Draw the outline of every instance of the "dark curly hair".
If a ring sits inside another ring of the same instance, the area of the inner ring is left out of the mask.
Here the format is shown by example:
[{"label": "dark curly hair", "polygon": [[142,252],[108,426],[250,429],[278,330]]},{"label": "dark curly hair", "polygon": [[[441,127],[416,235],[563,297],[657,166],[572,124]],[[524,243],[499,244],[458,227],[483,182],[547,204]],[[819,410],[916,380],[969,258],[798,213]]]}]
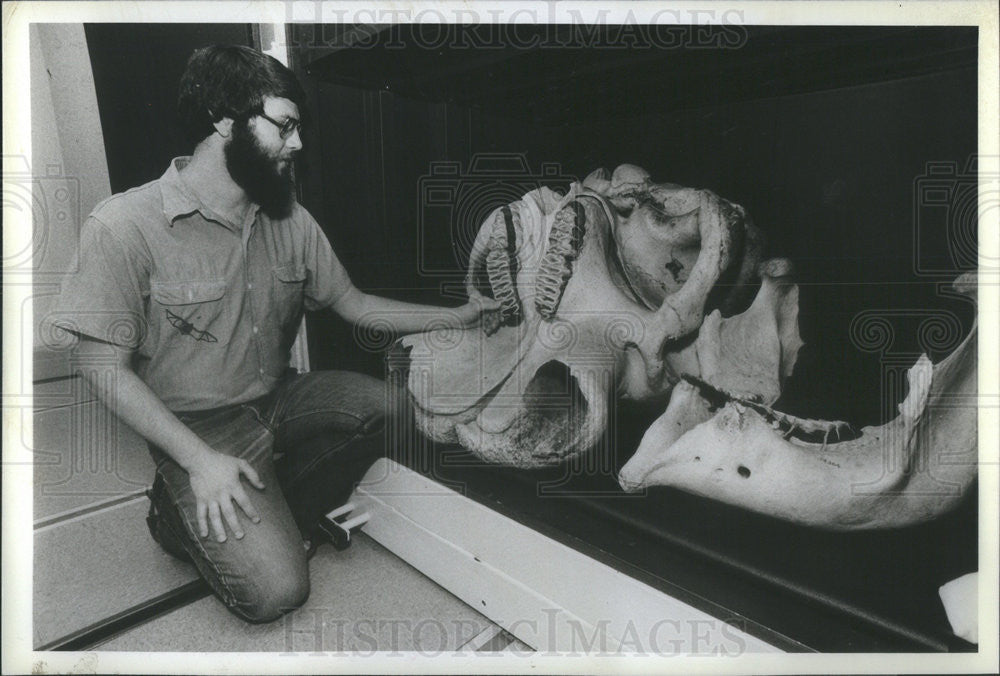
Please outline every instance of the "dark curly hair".
[{"label": "dark curly hair", "polygon": [[195,145],[214,132],[213,124],[226,117],[242,122],[263,111],[264,97],[286,98],[297,104],[304,115],[305,93],[294,73],[274,58],[246,46],[230,45],[212,45],[193,51],[179,85],[178,114],[188,140]]}]

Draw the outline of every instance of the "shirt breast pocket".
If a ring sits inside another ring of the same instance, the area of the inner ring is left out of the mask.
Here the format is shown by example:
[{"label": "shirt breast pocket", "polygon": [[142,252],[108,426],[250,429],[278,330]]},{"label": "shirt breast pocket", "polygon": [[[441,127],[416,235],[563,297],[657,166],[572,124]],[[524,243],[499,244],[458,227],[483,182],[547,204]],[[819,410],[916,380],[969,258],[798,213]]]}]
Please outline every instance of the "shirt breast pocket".
[{"label": "shirt breast pocket", "polygon": [[225,280],[195,281],[152,281],[150,291],[164,329],[160,335],[182,338],[204,346],[229,343],[233,329],[232,310],[228,307],[227,286]]},{"label": "shirt breast pocket", "polygon": [[297,323],[302,314],[305,284],[307,279],[307,271],[305,266],[301,264],[287,264],[274,267],[273,272],[276,308],[283,328],[289,328],[289,324]]}]

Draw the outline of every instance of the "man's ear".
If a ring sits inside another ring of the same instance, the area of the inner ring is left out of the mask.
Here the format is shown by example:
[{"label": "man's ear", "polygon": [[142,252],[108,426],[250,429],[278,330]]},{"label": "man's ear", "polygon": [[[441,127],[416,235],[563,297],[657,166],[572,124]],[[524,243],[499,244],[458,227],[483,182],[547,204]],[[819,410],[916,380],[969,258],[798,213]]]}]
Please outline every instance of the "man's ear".
[{"label": "man's ear", "polygon": [[223,117],[213,123],[216,131],[222,138],[228,138],[232,133],[233,119],[228,117]]}]

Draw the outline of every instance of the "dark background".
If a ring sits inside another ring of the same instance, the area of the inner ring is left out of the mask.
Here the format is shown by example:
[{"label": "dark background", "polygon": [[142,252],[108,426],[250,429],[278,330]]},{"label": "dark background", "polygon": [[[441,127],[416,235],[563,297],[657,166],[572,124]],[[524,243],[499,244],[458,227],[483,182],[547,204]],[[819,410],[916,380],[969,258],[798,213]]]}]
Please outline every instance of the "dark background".
[{"label": "dark background", "polygon": [[111,189],[117,193],[159,178],[166,170],[171,158],[192,153],[176,117],[178,86],[188,58],[194,49],[213,43],[251,44],[251,26],[242,24],[86,24],[85,33],[93,70],[99,110],[106,148]]},{"label": "dark background", "polygon": [[[958,272],[974,269],[976,248],[977,38],[976,28],[732,27],[715,34],[684,26],[675,45],[617,48],[613,27],[582,34],[566,27],[528,27],[512,41],[493,34],[489,48],[465,49],[482,35],[429,36],[412,27],[292,26],[291,63],[309,92],[310,124],[299,179],[301,200],[319,220],[359,289],[403,299],[457,305],[469,245],[485,214],[540,184],[563,184],[599,168],[638,163],[658,180],[706,188],[743,205],[768,237],[771,254],[791,257],[800,279],[800,330],[806,343],[779,407],[787,412],[869,425],[888,421],[906,392],[904,373],[922,351],[936,361],[952,350],[971,327],[975,308],[945,291]],[[435,465],[431,471],[583,550],[662,586],[684,599],[759,622],[805,646],[824,650],[955,649],[935,589],[977,566],[975,494],[957,512],[928,526],[867,534],[832,534],[790,526],[664,489],[636,499],[621,497],[612,477],[657,411],[622,409],[611,472],[566,480],[564,468],[538,473],[488,468],[457,470]],[[211,42],[254,43],[249,25],[87,25],[113,190],[119,191],[161,176],[171,157],[190,153],[172,117],[178,79],[192,48]],[[330,312],[308,317],[312,368],[345,368],[385,376],[385,340],[362,339]],[[563,497],[538,498],[544,482],[561,487]],[[542,47],[522,47],[538,36]]]},{"label": "dark background", "polygon": [[[688,45],[670,48],[608,49],[616,35],[559,34],[563,48],[495,48],[505,36],[491,33],[489,50],[450,49],[439,45],[475,44],[475,38],[420,33],[406,28],[295,25],[291,41],[291,58],[310,95],[311,120],[300,177],[301,200],[320,221],[358,288],[410,300],[457,305],[468,246],[486,213],[541,183],[559,185],[599,168],[636,163],[662,181],[707,188],[744,206],[769,238],[769,253],[794,260],[800,284],[800,329],[806,344],[781,404],[790,413],[877,425],[893,415],[904,371],[924,350],[937,360],[953,348],[970,327],[972,307],[941,292],[941,285],[975,264],[975,188],[966,172],[977,150],[975,28],[754,27],[699,40],[726,48],[692,48],[694,33],[674,40]],[[86,26],[114,192],[160,177],[171,157],[191,153],[174,118],[177,84],[192,48],[213,42],[253,43],[249,25],[203,24],[139,25],[93,24]],[[308,318],[313,368],[347,368],[384,376],[384,355],[329,312]],[[864,313],[891,316],[892,340],[859,348]],[[916,200],[941,184],[949,194],[943,203],[920,205]],[[449,186],[453,201],[428,200],[433,185]],[[452,175],[430,176],[443,161],[455,164]],[[955,176],[927,176],[930,162]],[[531,35],[520,34],[514,44],[529,44]]]},{"label": "dark background", "polygon": [[[788,256],[796,263],[801,287],[801,331],[806,344],[782,405],[788,412],[875,425],[894,415],[902,372],[925,350],[935,359],[947,354],[968,330],[972,311],[967,302],[941,296],[939,284],[974,266],[974,256],[947,248],[956,239],[975,251],[976,215],[954,194],[951,209],[915,207],[929,163],[952,163],[960,173],[973,158],[977,146],[975,29],[799,28],[753,27],[738,48],[617,49],[576,47],[502,50],[432,49],[432,41],[469,45],[456,34],[451,41],[402,26],[363,38],[364,48],[338,49],[349,37],[298,25],[293,36],[295,66],[312,88],[316,132],[302,199],[325,225],[359,285],[393,295],[434,302],[441,285],[460,277],[472,236],[486,213],[537,183],[560,183],[545,175],[584,177],[596,168],[638,163],[659,180],[710,189],[744,206],[770,239],[770,254]],[[851,322],[862,313],[891,310],[894,339],[882,349],[858,349],[851,335]],[[456,201],[449,210],[431,205],[423,194],[434,162],[458,162]],[[380,355],[351,356],[314,350],[322,368],[342,364],[377,372]],[[474,171],[473,166],[494,166],[482,155],[496,152],[527,169]],[[317,319],[310,344],[327,334],[338,343],[350,338],[339,328]],[[947,323],[946,335],[929,341],[927,320]],[[917,267],[947,270],[935,276],[917,274]],[[559,37],[591,44],[570,30]],[[601,45],[614,42],[614,34],[598,35]]]}]

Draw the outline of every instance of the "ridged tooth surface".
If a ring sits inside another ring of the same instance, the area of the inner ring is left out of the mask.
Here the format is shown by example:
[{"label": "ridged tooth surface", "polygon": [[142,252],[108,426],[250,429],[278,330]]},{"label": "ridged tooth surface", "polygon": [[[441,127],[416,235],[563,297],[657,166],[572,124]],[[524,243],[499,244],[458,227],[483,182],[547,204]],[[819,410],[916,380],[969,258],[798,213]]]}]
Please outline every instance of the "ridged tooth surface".
[{"label": "ridged tooth surface", "polygon": [[566,285],[572,274],[572,261],[576,259],[582,243],[585,227],[585,210],[579,202],[574,201],[557,212],[549,236],[548,246],[539,268],[535,283],[535,305],[542,317],[549,318],[554,316]]},{"label": "ridged tooth surface", "polygon": [[827,440],[833,435],[837,441],[856,439],[860,434],[850,423],[836,420],[822,420],[799,417],[782,412],[770,406],[724,391],[697,377],[686,375],[682,378],[696,387],[702,396],[712,403],[714,408],[718,408],[727,403],[731,403],[741,412],[747,409],[752,409],[761,415],[766,423],[773,429],[804,440],[814,436]]},{"label": "ridged tooth surface", "polygon": [[517,293],[515,281],[517,273],[517,231],[519,227],[519,216],[505,205],[494,219],[490,240],[490,250],[486,260],[487,275],[496,300],[500,303],[502,321],[509,324],[518,322],[521,316],[521,303]]}]

